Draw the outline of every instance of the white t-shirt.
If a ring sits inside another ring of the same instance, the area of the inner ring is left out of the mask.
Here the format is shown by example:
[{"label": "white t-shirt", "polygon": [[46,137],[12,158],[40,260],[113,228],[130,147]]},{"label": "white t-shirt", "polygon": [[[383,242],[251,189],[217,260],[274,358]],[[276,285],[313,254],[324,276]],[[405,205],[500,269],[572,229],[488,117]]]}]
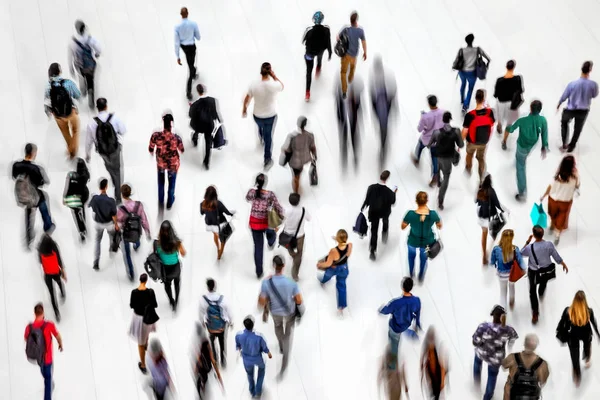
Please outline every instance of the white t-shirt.
[{"label": "white t-shirt", "polygon": [[[299,221],[302,215],[302,206],[291,206],[285,210],[284,232],[293,236],[298,228]],[[300,227],[297,237],[301,237],[305,235],[304,228],[305,222],[311,220],[311,217],[305,207],[305,214]]]},{"label": "white t-shirt", "polygon": [[[231,322],[232,318],[230,310],[228,304],[225,300],[225,296],[223,296],[223,300],[220,304],[221,308],[221,315],[224,321]],[[205,323],[208,322],[208,304],[204,298],[205,297],[200,297],[200,319],[204,321]],[[205,295],[209,300],[214,302],[218,301],[222,294],[215,292],[210,292],[205,294]]]},{"label": "white t-shirt", "polygon": [[270,79],[265,81],[261,80],[254,82],[250,87],[247,94],[254,99],[254,104],[253,115],[259,118],[269,118],[274,116],[277,114],[276,107],[276,94],[283,90],[283,86],[280,82]]},{"label": "white t-shirt", "polygon": [[567,182],[560,182],[556,180],[552,183],[551,188],[549,195],[553,200],[558,201],[565,202],[569,202],[573,199],[574,193],[576,189],[579,185],[579,181],[578,177],[576,178],[572,178]]}]

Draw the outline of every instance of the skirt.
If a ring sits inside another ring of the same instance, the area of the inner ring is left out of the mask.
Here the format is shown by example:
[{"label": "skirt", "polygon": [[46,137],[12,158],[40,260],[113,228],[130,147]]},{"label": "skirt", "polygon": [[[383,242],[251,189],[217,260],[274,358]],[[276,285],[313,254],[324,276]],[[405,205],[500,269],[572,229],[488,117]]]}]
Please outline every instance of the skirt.
[{"label": "skirt", "polygon": [[561,231],[568,228],[568,223],[571,207],[574,200],[568,201],[570,202],[557,201],[549,197],[548,200],[548,214],[551,218],[552,224],[556,229]]},{"label": "skirt", "polygon": [[228,222],[224,222],[219,225],[206,225],[206,231],[209,232],[216,233],[218,234],[220,229],[222,229],[227,223]]},{"label": "skirt", "polygon": [[519,118],[519,110],[510,110],[511,102],[509,101],[507,102],[497,102],[497,116],[496,114],[497,121],[501,124],[505,124],[503,129],[507,129]]},{"label": "skirt", "polygon": [[143,323],[143,316],[138,315],[134,313],[130,325],[129,334],[133,339],[137,341],[138,345],[143,346],[148,344],[149,333],[156,331],[155,324],[148,325]]}]

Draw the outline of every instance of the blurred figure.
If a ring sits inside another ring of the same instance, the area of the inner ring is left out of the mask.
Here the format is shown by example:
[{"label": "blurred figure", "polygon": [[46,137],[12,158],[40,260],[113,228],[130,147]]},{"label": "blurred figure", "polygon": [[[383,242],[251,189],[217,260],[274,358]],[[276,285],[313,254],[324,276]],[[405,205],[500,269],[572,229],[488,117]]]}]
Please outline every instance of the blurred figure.
[{"label": "blurred figure", "polygon": [[[207,329],[209,334],[214,361],[220,359],[221,366],[225,368],[227,364],[226,355],[226,338],[227,328],[232,328],[232,318],[231,309],[223,298],[225,297],[216,291],[216,283],[214,279],[210,278],[205,281],[209,292],[202,296],[200,303],[200,317]],[[218,359],[215,344],[217,338],[219,343],[220,356]]]},{"label": "blurred figure", "polygon": [[165,357],[162,346],[159,340],[155,338],[150,342],[150,350],[147,355],[146,362],[151,374],[150,389],[152,390],[153,396],[156,400],[164,400],[168,391],[174,392],[174,386],[172,381],[168,363]]},{"label": "blurred figure", "polygon": [[236,211],[229,211],[223,203],[218,198],[217,190],[215,186],[208,186],[205,192],[204,199],[200,205],[200,214],[205,216],[205,220],[206,230],[213,233],[213,239],[217,249],[217,260],[221,259],[224,250],[225,242],[221,242],[220,235],[221,230],[227,223],[226,215],[233,216]]},{"label": "blurred figure", "polygon": [[395,79],[392,72],[384,68],[381,57],[377,56],[374,61],[373,74],[374,78],[371,84],[371,99],[373,110],[379,125],[380,141],[381,145],[380,152],[380,169],[383,169],[386,160],[387,152],[387,142],[389,122],[392,111],[396,101],[396,93],[397,91]]},{"label": "blurred figure", "polygon": [[97,63],[96,59],[100,56],[101,50],[99,42],[89,34],[87,26],[82,20],[76,20],[75,25],[76,33],[69,47],[68,60],[69,68],[71,76],[79,75],[80,88],[82,95],[88,97],[88,104],[90,109],[94,108],[94,100],[95,84],[94,80]]},{"label": "blurred figure", "polygon": [[497,115],[497,122],[496,129],[498,134],[502,134],[504,126],[504,135],[502,145],[503,150],[506,150],[506,142],[511,126],[519,117],[519,108],[523,102],[523,96],[524,90],[522,76],[513,74],[517,63],[513,60],[509,60],[506,65],[506,71],[505,75],[497,79],[494,89],[493,97],[497,99],[496,113]]},{"label": "blurred figure", "polygon": [[[181,264],[179,255],[184,257],[187,253],[181,241],[175,232],[170,221],[166,220],[161,223],[157,242],[155,241],[154,250],[159,256],[164,268],[164,283],[165,291],[169,300],[173,312],[176,312],[178,304],[180,291]],[[174,284],[175,292],[175,298],[173,298],[172,291],[172,284]]]},{"label": "blurred figure", "polygon": [[477,207],[477,213],[479,224],[482,230],[481,242],[482,250],[482,265],[488,265],[488,250],[487,243],[488,231],[491,235],[494,242],[498,232],[489,232],[490,220],[498,214],[498,210],[503,213],[504,211],[492,186],[492,178],[489,173],[483,180],[477,192],[475,200]]},{"label": "blurred figure", "polygon": [[61,297],[61,302],[64,303],[66,296],[63,281],[67,280],[65,269],[62,260],[59,249],[55,241],[48,234],[44,234],[38,247],[38,257],[44,273],[44,280],[50,294],[52,306],[54,311],[56,320],[59,324],[61,317],[56,299],[54,287],[53,283],[56,282],[59,288]]},{"label": "blurred figure", "polygon": [[199,134],[203,134],[205,143],[205,156],[203,162],[205,169],[208,170],[210,166],[211,150],[213,146],[213,133],[215,126],[215,121],[222,122],[216,99],[207,95],[205,87],[201,84],[197,84],[196,88],[200,97],[189,108],[190,125],[194,130],[191,138],[194,147],[197,147]]},{"label": "blurred figure", "polygon": [[525,336],[524,345],[524,351],[508,355],[502,362],[502,367],[509,370],[507,381],[504,387],[504,395],[503,400],[520,399],[528,399],[537,400],[541,399],[541,389],[546,383],[549,376],[549,372],[548,363],[536,354],[535,351],[539,342],[538,336],[534,334],[529,334]]},{"label": "blurred figure", "polygon": [[497,274],[500,284],[500,303],[505,309],[507,306],[507,289],[509,293],[509,304],[511,311],[514,307],[515,297],[515,282],[510,282],[509,279],[514,260],[517,260],[519,266],[523,271],[527,270],[523,260],[521,252],[518,247],[513,244],[514,236],[513,230],[509,229],[505,229],[502,233],[498,245],[493,248],[490,262],[497,270]]},{"label": "blurred figure", "polygon": [[130,307],[133,311],[132,319],[130,324],[129,333],[130,337],[137,342],[140,361],[137,366],[143,374],[147,374],[146,361],[146,353],[148,346],[149,334],[156,331],[155,323],[159,320],[155,310],[158,307],[154,290],[147,287],[148,276],[145,272],[139,276],[139,286],[131,291],[130,300]]},{"label": "blurred figure", "polygon": [[412,156],[412,160],[416,167],[419,165],[420,160],[423,149],[428,148],[430,153],[432,170],[431,174],[432,178],[428,186],[433,187],[439,184],[439,173],[438,160],[435,147],[431,146],[433,132],[444,127],[443,114],[444,116],[444,110],[439,109],[437,106],[438,98],[434,95],[429,95],[427,99],[430,111],[426,112],[422,111],[420,120],[417,129],[421,134],[416,147],[415,152]]},{"label": "blurred figure", "polygon": [[472,166],[472,162],[475,152],[478,163],[479,181],[483,181],[486,170],[486,159],[485,159],[487,147],[495,119],[492,108],[487,107],[485,100],[485,91],[479,88],[476,93],[476,108],[466,114],[463,122],[462,137],[467,140],[465,171],[470,177]]},{"label": "blurred figure", "polygon": [[312,18],[314,25],[306,29],[302,41],[305,46],[306,78],[306,90],[305,101],[309,102],[312,77],[312,72],[314,65],[314,58],[317,57],[317,64],[315,76],[317,79],[320,74],[322,64],[323,54],[326,49],[328,52],[328,61],[330,61],[332,54],[330,30],[327,25],[322,25],[324,18],[322,11],[316,11]]},{"label": "blurred figure", "polygon": [[444,389],[448,370],[448,362],[444,351],[436,336],[434,328],[430,327],[427,332],[423,345],[421,360],[421,380],[426,382],[427,393],[428,399],[439,400]]},{"label": "blurred figure", "polygon": [[378,387],[384,386],[383,387],[386,394],[385,399],[392,400],[401,400],[403,390],[406,394],[406,398],[409,399],[407,382],[404,364],[398,365],[398,356],[392,352],[390,346],[387,345],[382,360],[378,376]]},{"label": "blurred figure", "polygon": [[381,219],[382,222],[382,240],[384,244],[387,243],[389,224],[389,217],[391,213],[391,209],[396,201],[397,186],[393,190],[388,187],[386,183],[390,175],[390,171],[386,170],[380,174],[380,182],[369,186],[367,192],[364,202],[361,208],[361,212],[368,206],[368,218],[371,223],[370,256],[371,261],[375,261],[376,257],[379,223]]},{"label": "blurred figure", "polygon": [[214,356],[214,352],[212,348],[205,330],[203,324],[197,322],[196,327],[196,331],[198,339],[198,345],[197,349],[195,370],[196,380],[196,386],[200,399],[205,399],[206,391],[209,373],[214,369],[216,375],[221,387],[223,387],[223,383],[219,368]]},{"label": "blurred figure", "polygon": [[348,242],[348,233],[344,230],[340,228],[334,238],[337,242],[337,246],[330,250],[327,256],[317,263],[317,268],[324,271],[323,277],[318,278],[322,285],[323,285],[335,276],[336,280],[337,306],[339,315],[343,317],[343,311],[347,306],[347,301],[346,280],[349,274],[348,265],[348,260],[352,253],[353,244]]},{"label": "blurred figure", "polygon": [[340,36],[345,35],[347,38],[347,46],[346,53],[341,60],[341,74],[340,72],[343,96],[344,100],[346,97],[347,89],[349,84],[353,82],[355,70],[357,62],[357,58],[359,51],[359,39],[361,43],[363,51],[363,61],[366,61],[367,57],[367,46],[363,28],[358,25],[358,14],[355,10],[350,17],[350,26],[346,26],[340,30],[337,37],[339,41]]},{"label": "blurred figure", "polygon": [[85,161],[81,158],[77,158],[76,170],[68,172],[66,177],[65,186],[63,193],[63,202],[67,207],[71,209],[75,223],[79,233],[81,242],[85,243],[87,235],[85,206],[89,198],[89,191],[87,184],[91,178]]},{"label": "blurred figure", "polygon": [[108,179],[102,178],[99,183],[100,194],[94,195],[87,206],[93,209],[96,233],[95,244],[95,249],[93,267],[94,270],[98,271],[101,252],[101,244],[104,232],[107,232],[111,244],[110,249],[111,253],[116,251],[112,245],[115,240],[115,236],[120,229],[118,224],[117,215],[117,209],[115,200],[107,195]]},{"label": "blurred figure", "polygon": [[[252,316],[247,316],[243,322],[245,330],[237,334],[235,339],[236,343],[236,348],[240,353],[242,357],[249,384],[249,389],[250,393],[253,398],[260,398],[262,394],[262,389],[265,373],[265,364],[262,355],[263,353],[267,354],[270,360],[272,355],[263,337],[253,331],[254,327],[254,320]],[[256,381],[255,379],[255,368],[259,369]]]},{"label": "blurred figure", "polygon": [[303,168],[306,164],[317,160],[317,152],[313,133],[306,131],[305,128],[308,122],[306,117],[300,116],[297,121],[297,130],[288,135],[282,147],[282,152],[286,160],[289,157],[288,163],[292,171],[292,185],[293,193],[299,193],[300,179]]},{"label": "blurred figure", "polygon": [[298,282],[299,278],[299,269],[302,262],[305,234],[304,226],[306,222],[311,220],[311,214],[303,207],[298,207],[300,202],[300,195],[296,193],[291,193],[288,199],[291,207],[287,208],[285,213],[286,217],[284,223],[283,233],[295,238],[295,247],[292,240],[287,248],[289,254],[293,260],[293,264],[291,274],[294,281]]},{"label": "blurred figure", "polygon": [[[475,38],[473,34],[469,34],[465,37],[466,47],[459,49],[455,62],[461,82],[460,92],[463,114],[465,114],[469,108],[474,87],[477,79],[476,66],[479,56],[486,59],[488,66],[491,60],[489,56],[479,47],[473,47],[474,38]],[[468,91],[465,96],[465,91],[467,82],[469,86]],[[456,62],[461,60],[459,66]]]},{"label": "blurred figure", "polygon": [[186,87],[186,98],[191,101],[193,97],[191,89],[192,87],[192,81],[198,78],[198,76],[195,64],[196,60],[196,48],[195,41],[200,41],[200,35],[197,23],[189,20],[188,17],[189,13],[187,7],[182,7],[180,13],[182,20],[175,28],[174,42],[178,65],[182,65],[180,57],[180,48],[184,52],[189,71]]},{"label": "blurred figure", "polygon": [[[347,102],[344,97],[339,82],[336,85],[335,93],[338,127],[340,142],[340,152],[341,164],[344,172],[347,166],[348,150],[348,137],[350,134],[350,144],[352,148],[354,164],[355,169],[358,167],[360,147],[359,127],[360,93],[358,93],[358,98],[352,98]],[[351,92],[356,95],[356,90]]]}]

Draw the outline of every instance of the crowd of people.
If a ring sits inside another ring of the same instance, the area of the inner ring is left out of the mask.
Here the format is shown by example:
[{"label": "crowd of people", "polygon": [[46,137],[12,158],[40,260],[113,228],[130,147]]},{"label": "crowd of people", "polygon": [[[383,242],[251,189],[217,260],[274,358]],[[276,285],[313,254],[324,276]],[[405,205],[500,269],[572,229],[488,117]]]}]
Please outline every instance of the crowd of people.
[{"label": "crowd of people", "polygon": [[[388,399],[401,399],[408,390],[404,357],[399,350],[402,339],[421,340],[421,301],[413,292],[415,281],[425,282],[428,263],[444,251],[439,234],[443,228],[442,215],[452,168],[459,165],[466,140],[465,172],[469,177],[476,157],[479,185],[474,197],[476,218],[481,226],[482,264],[496,268],[501,296],[491,310],[492,321],[479,324],[472,338],[474,348],[473,379],[479,384],[484,361],[489,366],[483,400],[492,400],[500,367],[510,371],[504,390],[504,399],[539,399],[552,367],[535,352],[539,340],[535,334],[525,335],[524,351],[507,354],[506,349],[520,336],[506,321],[515,304],[515,282],[527,275],[532,324],[537,324],[548,283],[557,277],[556,263],[570,271],[557,249],[561,235],[568,227],[570,210],[580,185],[574,153],[593,100],[598,94],[598,84],[589,78],[594,63],[586,61],[581,68],[581,78],[569,83],[557,105],[568,102],[561,119],[562,159],[553,180],[534,207],[548,197],[549,230],[554,233],[554,241],[544,240],[545,221],[536,222],[524,246],[516,247],[514,230],[505,228],[508,212],[499,199],[487,169],[486,152],[495,129],[501,136],[501,149],[509,151],[508,137],[518,130],[515,152],[516,201],[527,202],[527,156],[539,145],[543,159],[548,151],[548,125],[539,99],[529,103],[529,114],[520,118],[524,89],[522,76],[515,74],[516,61],[508,60],[505,75],[497,79],[493,96],[498,100],[492,109],[483,89],[473,90],[477,79],[485,79],[491,58],[479,47],[474,47],[474,34],[468,34],[452,65],[461,79],[462,127],[452,126],[453,114],[439,107],[436,95],[427,96],[428,111],[422,113],[417,129],[420,136],[410,159],[419,168],[425,148],[432,158],[430,188],[437,188],[437,210],[430,209],[428,192],[418,191],[414,208],[405,212],[400,229],[408,229],[407,249],[409,273],[401,282],[402,294],[379,309],[379,314],[389,316],[388,340],[379,377]],[[65,140],[71,168],[66,177],[62,203],[71,210],[81,242],[88,240],[87,208],[92,208],[95,246],[93,269],[100,272],[102,239],[106,230],[112,254],[121,250],[129,281],[139,280],[139,286],[131,291],[130,307],[133,311],[129,334],[138,345],[140,373],[150,374],[149,391],[158,400],[175,390],[167,355],[155,334],[159,299],[147,281],[162,281],[171,310],[177,312],[180,297],[182,260],[188,253],[171,220],[159,220],[160,230],[153,236],[143,202],[132,199],[135,187],[125,182],[122,137],[128,132],[123,121],[108,109],[108,99],[95,96],[95,69],[102,48],[83,21],[77,21],[69,50],[69,71],[80,78],[80,85],[63,76],[59,63],[50,64],[45,95],[46,113],[55,120]],[[307,117],[298,117],[296,130],[288,135],[281,149],[278,164],[291,168],[291,192],[284,207],[281,195],[268,189],[268,172],[273,166],[273,136],[277,120],[276,99],[285,88],[268,61],[260,66],[260,78],[251,84],[242,105],[242,117],[246,117],[253,102],[252,113],[263,149],[263,168],[245,197],[250,209],[248,224],[253,239],[255,274],[261,282],[257,301],[265,323],[271,315],[282,363],[276,379],[283,380],[292,354],[293,331],[306,311],[300,285],[305,245],[305,224],[311,220],[311,213],[302,203],[301,173],[308,164],[310,185],[318,185],[316,138],[307,128]],[[67,275],[60,249],[53,237],[56,231],[69,229],[53,220],[48,207],[48,195],[42,188],[51,183],[43,167],[36,163],[37,145],[26,143],[23,158],[12,165],[16,202],[25,212],[25,248],[38,252],[56,323],[62,322],[54,284],[60,292],[60,302],[65,302]],[[393,77],[376,57],[370,98],[380,135],[380,181],[369,186],[361,210],[362,218],[370,223],[369,259],[376,263],[381,223],[381,241],[386,244],[398,188],[387,186],[391,172],[384,169],[388,134],[397,100]],[[362,82],[354,79],[359,53],[367,61],[366,31],[358,24],[358,12],[351,13],[349,24],[336,33],[334,51],[340,58],[340,77],[335,97],[343,168],[346,164],[349,133],[356,167],[360,159],[357,117],[362,111]],[[201,398],[206,393],[212,373],[224,388],[220,370],[227,367],[228,331],[236,322],[227,298],[218,292],[216,280],[206,279],[206,294],[199,296],[200,308],[195,327],[197,339],[194,372],[195,385]],[[163,128],[150,134],[147,151],[155,157],[159,211],[165,207],[165,182],[167,186],[166,209],[174,207],[180,158],[185,151],[183,139],[173,130],[174,114],[167,109],[162,116]],[[570,349],[574,384],[581,384],[579,344],[582,340],[585,365],[590,366],[592,331],[599,335],[593,310],[588,306],[584,292],[578,291],[560,318],[555,336]],[[42,302],[34,306],[35,319],[25,329],[26,356],[39,364],[44,381],[44,400],[52,399],[54,338],[61,352],[64,344],[55,324],[46,318]],[[217,101],[207,95],[204,84],[195,86],[199,97],[190,106],[191,143],[197,147],[200,134],[205,136],[204,168],[209,171],[211,150],[226,144]],[[347,282],[354,248],[347,230],[339,229],[334,237],[335,245],[316,265],[321,286],[336,278],[337,311],[343,319],[348,305]],[[235,336],[235,348],[241,354],[251,397],[261,398],[266,366],[263,354],[273,357],[266,340],[255,331],[255,319],[250,315],[241,319],[244,330]],[[438,399],[444,394],[450,374],[448,355],[432,326],[424,336],[420,372],[429,398]],[[231,217],[237,214],[220,200],[216,186],[208,186],[198,210],[214,239],[217,261],[222,259],[227,242],[233,233]],[[325,50],[332,57],[331,29],[323,24],[325,16],[319,10],[304,35],[306,70],[306,101],[310,101],[314,58],[318,79]],[[192,86],[197,79],[196,44],[201,38],[198,25],[189,19],[188,8],[181,8],[181,23],[175,27],[175,50],[178,64],[183,50],[188,67],[186,98],[193,101]],[[85,158],[79,158],[80,100],[87,96],[89,108],[96,108],[98,114],[86,125]],[[102,178],[90,197],[88,166],[93,148],[102,159],[109,178]],[[146,273],[137,274],[130,252],[139,250],[144,233],[153,248],[145,264]],[[267,248],[283,247],[291,258],[290,278],[286,273],[286,258],[283,253],[266,260],[275,273],[265,277],[265,237]],[[34,216],[37,208],[42,216],[43,230],[35,246]],[[574,118],[574,133],[569,139],[569,123]],[[475,91],[474,109],[470,101]]]}]

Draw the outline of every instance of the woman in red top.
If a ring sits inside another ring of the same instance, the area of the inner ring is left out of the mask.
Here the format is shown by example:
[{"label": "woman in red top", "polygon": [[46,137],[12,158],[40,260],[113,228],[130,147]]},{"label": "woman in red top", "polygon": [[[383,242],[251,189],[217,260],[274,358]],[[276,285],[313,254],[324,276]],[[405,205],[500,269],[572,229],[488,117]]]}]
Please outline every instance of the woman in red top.
[{"label": "woman in red top", "polygon": [[64,303],[65,296],[65,292],[63,283],[61,279],[67,280],[66,275],[58,247],[55,241],[48,234],[44,234],[40,242],[38,249],[38,255],[44,274],[44,279],[49,291],[54,312],[56,317],[56,321],[60,322],[61,317],[58,307],[54,290],[53,281],[57,282],[61,295],[61,299]]}]

